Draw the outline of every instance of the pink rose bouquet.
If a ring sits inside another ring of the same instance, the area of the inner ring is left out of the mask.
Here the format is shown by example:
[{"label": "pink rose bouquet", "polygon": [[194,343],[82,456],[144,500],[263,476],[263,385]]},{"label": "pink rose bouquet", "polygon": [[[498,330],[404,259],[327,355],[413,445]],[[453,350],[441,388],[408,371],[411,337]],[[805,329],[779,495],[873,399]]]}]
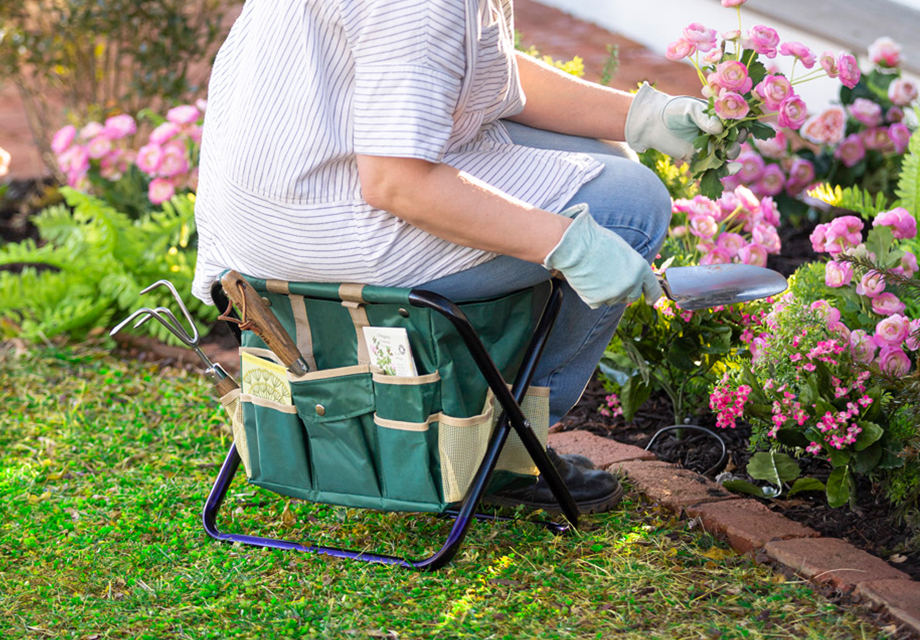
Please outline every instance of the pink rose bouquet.
[{"label": "pink rose bouquet", "polygon": [[[718,35],[715,31],[697,23],[687,26],[679,39],[669,45],[666,55],[673,60],[688,59],[697,70],[703,87],[702,94],[709,102],[709,113],[722,119],[724,131],[716,135],[700,135],[695,145],[699,151],[691,163],[691,173],[701,181],[701,192],[708,197],[717,197],[722,190],[720,180],[729,174],[728,164],[734,149],[751,135],[757,139],[765,140],[774,137],[776,131],[762,120],[776,118],[780,126],[794,130],[800,129],[808,119],[807,105],[795,91],[795,85],[824,76],[837,78],[847,87],[855,87],[860,78],[860,71],[853,56],[846,53],[836,55],[826,52],[820,58],[803,44],[796,42],[782,42],[775,29],[760,25],[745,31],[741,28],[740,8],[743,2],[723,0],[723,6],[736,8],[739,18],[739,29]],[[778,56],[792,58],[794,62],[791,77],[767,69],[760,58],[772,59]],[[781,182],[778,175],[772,175],[767,187],[773,189]],[[898,97],[907,96],[909,91],[898,91]],[[797,76],[796,71],[803,67],[805,72]],[[828,122],[823,125],[833,129],[834,123]]]}]

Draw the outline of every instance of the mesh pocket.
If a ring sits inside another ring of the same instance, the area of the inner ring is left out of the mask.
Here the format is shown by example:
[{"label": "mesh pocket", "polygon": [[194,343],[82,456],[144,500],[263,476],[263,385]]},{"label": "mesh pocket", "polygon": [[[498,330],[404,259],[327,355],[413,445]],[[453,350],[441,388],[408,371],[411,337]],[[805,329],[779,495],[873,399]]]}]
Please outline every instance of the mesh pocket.
[{"label": "mesh pocket", "polygon": [[250,460],[248,444],[243,423],[243,411],[240,399],[241,390],[238,388],[220,398],[220,402],[227,413],[230,420],[233,439],[238,453],[243,463],[247,478],[251,478]]}]

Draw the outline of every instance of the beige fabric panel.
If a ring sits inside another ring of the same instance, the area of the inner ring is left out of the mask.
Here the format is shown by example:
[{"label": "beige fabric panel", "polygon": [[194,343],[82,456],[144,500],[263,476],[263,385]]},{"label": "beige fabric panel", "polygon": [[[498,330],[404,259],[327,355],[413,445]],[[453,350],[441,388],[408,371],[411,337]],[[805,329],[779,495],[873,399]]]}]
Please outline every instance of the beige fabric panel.
[{"label": "beige fabric panel", "polygon": [[411,376],[395,376],[383,374],[378,368],[372,368],[373,373],[372,377],[374,382],[381,384],[395,385],[400,386],[409,386],[418,385],[435,382],[441,379],[438,371],[427,375],[410,377]]},{"label": "beige fabric panel", "polygon": [[438,414],[431,415],[426,422],[421,423],[417,423],[385,419],[381,418],[375,413],[374,416],[374,423],[381,427],[398,430],[420,432],[425,432],[429,430],[429,426],[431,422],[437,421]]},{"label": "beige fabric panel", "polygon": [[286,295],[290,293],[289,282],[280,280],[266,280],[266,287],[269,292],[279,294],[284,294]]},{"label": "beige fabric panel", "polygon": [[288,380],[292,382],[299,382],[315,380],[319,380],[351,375],[366,373],[370,373],[371,369],[369,365],[358,365],[354,366],[344,367],[312,372],[302,376],[295,376],[288,371]]},{"label": "beige fabric panel", "polygon": [[305,307],[304,296],[300,295],[292,294],[289,297],[295,324],[295,340],[297,347],[311,371],[316,371],[317,367],[314,355],[312,333]]},{"label": "beige fabric panel", "polygon": [[340,298],[344,301],[359,303],[365,303],[363,296],[363,290],[366,285],[360,284],[344,283],[340,285],[338,293]]},{"label": "beige fabric panel", "polygon": [[346,307],[350,313],[356,334],[357,346],[357,359],[359,365],[370,365],[370,360],[369,352],[363,329],[363,327],[370,326],[366,311],[362,305],[358,303],[349,301],[343,301],[342,305]]},{"label": "beige fabric panel", "polygon": [[296,406],[283,404],[257,396],[246,394],[240,394],[240,402],[246,402],[265,408],[292,415],[297,414]]}]

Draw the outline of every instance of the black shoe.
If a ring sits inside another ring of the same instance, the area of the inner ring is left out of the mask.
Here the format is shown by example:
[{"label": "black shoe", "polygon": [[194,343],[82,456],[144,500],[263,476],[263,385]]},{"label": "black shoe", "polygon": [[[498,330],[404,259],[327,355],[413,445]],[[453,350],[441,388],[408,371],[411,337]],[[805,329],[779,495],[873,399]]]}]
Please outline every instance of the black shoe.
[{"label": "black shoe", "polygon": [[571,464],[586,469],[596,469],[595,464],[586,456],[578,454],[560,454],[550,447],[547,447],[547,451],[552,459],[554,454]]},{"label": "black shoe", "polygon": [[[547,453],[563,480],[582,514],[607,512],[619,503],[623,495],[623,489],[616,477],[606,471],[580,466],[566,460],[569,456],[561,456],[551,449],[547,449]],[[514,507],[521,505],[534,509],[542,509],[551,513],[561,513],[560,505],[546,482],[541,476],[537,482],[521,487],[515,486],[486,495],[483,499],[483,503],[501,506]]]}]

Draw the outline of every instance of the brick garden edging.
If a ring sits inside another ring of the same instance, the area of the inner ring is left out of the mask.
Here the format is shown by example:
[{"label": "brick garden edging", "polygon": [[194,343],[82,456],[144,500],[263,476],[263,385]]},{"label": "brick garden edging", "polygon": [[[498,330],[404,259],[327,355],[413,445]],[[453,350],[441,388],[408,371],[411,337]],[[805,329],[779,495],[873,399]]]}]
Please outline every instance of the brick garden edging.
[{"label": "brick garden edging", "polygon": [[654,454],[638,447],[621,443],[583,431],[550,433],[549,445],[559,452],[585,455],[599,467],[628,478],[638,491],[652,501],[685,517],[698,519],[707,532],[726,540],[737,552],[749,555],[757,561],[773,563],[819,585],[829,587],[869,604],[876,610],[883,609],[896,621],[920,636],[920,583],[882,560],[839,539],[821,537],[818,532],[788,519],[754,500],[729,493],[719,485],[696,473],[658,460]]}]

